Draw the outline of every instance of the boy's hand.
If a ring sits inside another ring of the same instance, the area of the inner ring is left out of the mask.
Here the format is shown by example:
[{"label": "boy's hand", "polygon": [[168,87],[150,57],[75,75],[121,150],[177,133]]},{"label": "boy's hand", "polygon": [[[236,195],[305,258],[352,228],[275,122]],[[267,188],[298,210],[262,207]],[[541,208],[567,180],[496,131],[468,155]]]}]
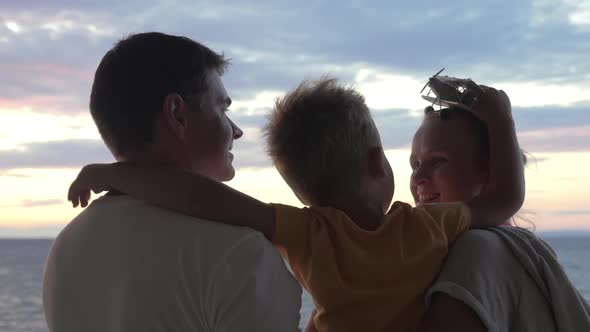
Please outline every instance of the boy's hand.
[{"label": "boy's hand", "polygon": [[102,177],[109,165],[107,164],[91,164],[82,168],[82,169],[75,180],[70,186],[68,193],[68,200],[71,201],[74,208],[81,204],[81,207],[87,207],[92,191],[97,194],[111,189],[105,185],[106,181],[102,181]]}]

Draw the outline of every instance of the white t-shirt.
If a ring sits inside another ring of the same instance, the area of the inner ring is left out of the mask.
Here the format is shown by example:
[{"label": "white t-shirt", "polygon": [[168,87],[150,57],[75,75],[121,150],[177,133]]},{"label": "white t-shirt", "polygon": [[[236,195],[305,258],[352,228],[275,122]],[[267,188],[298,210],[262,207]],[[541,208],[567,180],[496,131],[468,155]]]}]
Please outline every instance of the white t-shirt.
[{"label": "white t-shirt", "polygon": [[485,230],[472,230],[463,234],[452,246],[438,278],[427,293],[427,306],[432,295],[437,292],[444,293],[467,304],[479,317],[489,332],[553,332],[557,330],[551,305],[544,296],[535,282],[530,275],[503,240],[493,232]]},{"label": "white t-shirt", "polygon": [[261,234],[247,228],[235,227],[194,218],[153,206],[126,196],[106,196],[96,200],[73,220],[60,234],[53,244],[47,259],[44,273],[43,302],[50,331],[64,332],[167,331],[298,331],[301,288],[288,271],[275,249]]}]

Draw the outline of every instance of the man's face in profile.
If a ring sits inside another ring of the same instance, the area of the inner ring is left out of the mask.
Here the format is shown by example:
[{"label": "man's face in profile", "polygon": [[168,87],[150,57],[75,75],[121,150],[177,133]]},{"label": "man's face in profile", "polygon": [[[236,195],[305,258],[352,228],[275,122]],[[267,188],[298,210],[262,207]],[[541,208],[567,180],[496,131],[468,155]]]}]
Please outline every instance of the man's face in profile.
[{"label": "man's face in profile", "polygon": [[188,132],[185,143],[192,171],[208,176],[219,181],[229,181],[234,177],[235,171],[232,165],[233,155],[230,151],[233,147],[233,141],[241,137],[243,133],[229,118],[227,113],[231,102],[220,76],[215,70],[209,70],[207,74],[207,90],[201,99],[201,105],[190,104],[191,110],[188,116]]}]

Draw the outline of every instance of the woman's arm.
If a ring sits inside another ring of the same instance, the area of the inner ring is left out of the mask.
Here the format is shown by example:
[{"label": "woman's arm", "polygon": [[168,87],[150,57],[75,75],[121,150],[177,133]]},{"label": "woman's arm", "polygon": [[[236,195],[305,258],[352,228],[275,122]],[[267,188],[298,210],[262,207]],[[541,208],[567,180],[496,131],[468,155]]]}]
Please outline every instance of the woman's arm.
[{"label": "woman's arm", "polygon": [[473,113],[487,125],[488,129],[490,149],[489,162],[489,182],[482,193],[467,203],[471,210],[472,228],[481,228],[498,226],[513,216],[521,207],[524,201],[525,189],[524,169],[521,150],[519,146],[512,114],[510,101],[507,95],[501,90],[496,90],[490,87],[484,87],[484,92],[478,96],[479,101],[474,107]]},{"label": "woman's arm", "polygon": [[150,166],[127,163],[116,163],[112,164],[96,164],[85,166],[70,187],[68,197],[75,207],[79,204],[83,207],[87,206],[91,191],[97,193],[107,190],[114,189],[159,206],[178,211],[193,216],[234,225],[250,227],[263,233],[268,239],[272,240],[275,230],[275,213],[273,207],[210,178],[175,168]]},{"label": "woman's arm", "polygon": [[443,293],[435,293],[432,297],[432,301],[417,332],[451,332],[459,331],[482,332],[487,332],[486,328],[480,319],[471,308],[462,302]]}]

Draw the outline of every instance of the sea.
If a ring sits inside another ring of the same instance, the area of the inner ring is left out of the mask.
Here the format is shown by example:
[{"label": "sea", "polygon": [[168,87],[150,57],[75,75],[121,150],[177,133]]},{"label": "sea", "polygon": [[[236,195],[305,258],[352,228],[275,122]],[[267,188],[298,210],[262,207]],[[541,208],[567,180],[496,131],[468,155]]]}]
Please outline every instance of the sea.
[{"label": "sea", "polygon": [[[44,332],[48,331],[44,318],[41,295],[42,287],[42,273],[45,260],[52,241],[48,239],[0,239],[0,332]],[[542,237],[552,246],[573,283],[585,298],[590,302],[590,234],[584,235],[573,235],[547,235]],[[309,317],[313,306],[308,294],[304,294],[301,312],[301,325],[303,326]]]}]

